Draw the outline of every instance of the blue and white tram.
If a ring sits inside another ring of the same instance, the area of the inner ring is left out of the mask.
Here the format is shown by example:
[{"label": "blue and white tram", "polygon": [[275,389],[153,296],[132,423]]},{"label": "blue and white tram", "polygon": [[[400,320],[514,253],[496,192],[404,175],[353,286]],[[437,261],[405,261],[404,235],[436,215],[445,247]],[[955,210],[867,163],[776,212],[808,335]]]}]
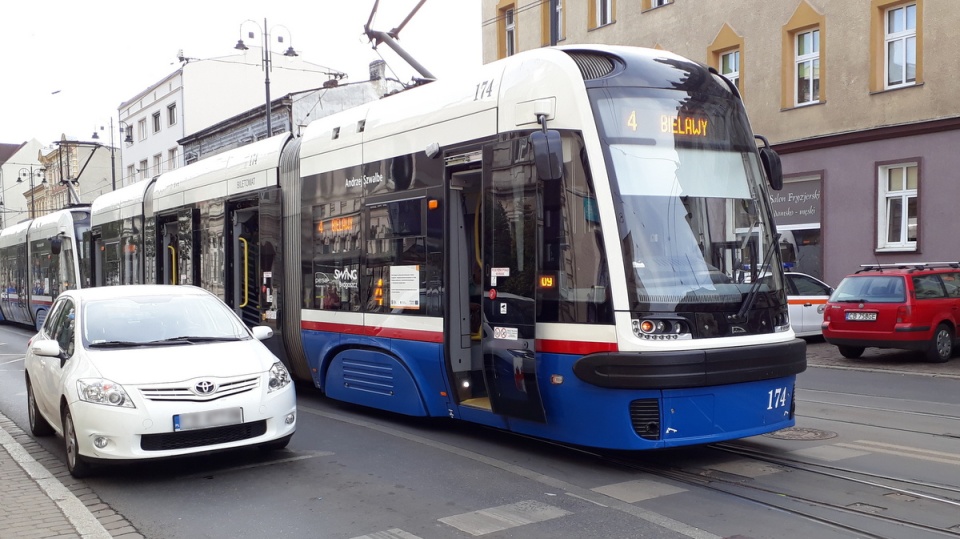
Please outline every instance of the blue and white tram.
[{"label": "blue and white tram", "polygon": [[[139,233],[145,281],[202,286],[217,293],[250,324],[269,324],[276,330],[272,345],[299,379],[311,381],[331,398],[414,416],[445,416],[573,444],[620,449],[647,449],[713,442],[765,433],[794,425],[794,376],[805,369],[805,344],[791,332],[775,230],[766,191],[782,184],[778,157],[764,145],[759,151],[736,88],[711,69],[665,51],[608,46],[570,46],[527,51],[481,67],[466,79],[435,82],[312,122],[300,138],[280,135],[212,157],[146,182],[129,204],[141,223],[105,203],[102,219],[95,214],[94,244]],[[104,250],[94,250],[92,268],[105,268]]]},{"label": "blue and white tram", "polygon": [[0,295],[0,310],[3,320],[38,327],[42,326],[51,303],[60,292],[83,286],[83,254],[87,251],[83,245],[83,237],[90,225],[90,207],[83,205],[78,205],[4,228],[0,233],[0,274],[3,280],[3,289]]}]

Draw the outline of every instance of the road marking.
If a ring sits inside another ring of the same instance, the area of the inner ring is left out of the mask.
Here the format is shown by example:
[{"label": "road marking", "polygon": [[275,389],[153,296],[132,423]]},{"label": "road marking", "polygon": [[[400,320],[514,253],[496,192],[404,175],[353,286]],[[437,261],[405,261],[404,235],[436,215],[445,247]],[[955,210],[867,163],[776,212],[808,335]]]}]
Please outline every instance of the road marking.
[{"label": "road marking", "polygon": [[549,520],[571,514],[565,510],[533,500],[526,500],[515,503],[438,519],[438,521],[475,536],[479,536],[501,531],[520,526]]},{"label": "road marking", "polygon": [[582,498],[604,502],[607,506],[653,524],[694,539],[721,539],[721,537],[658,513],[641,508],[592,491],[586,488],[516,465],[481,454],[412,434],[380,424],[298,405],[298,411],[373,430],[472,460],[569,493],[573,493]]},{"label": "road marking", "polygon": [[633,503],[687,491],[685,489],[650,480],[641,479],[593,488],[593,491],[604,494],[628,503]]},{"label": "road marking", "polygon": [[790,453],[797,455],[820,460],[832,462],[871,454],[868,452],[860,451],[834,445],[825,445],[791,451]]},{"label": "road marking", "polygon": [[853,443],[840,443],[835,445],[852,449],[857,449],[870,452],[894,455],[928,461],[956,465],[960,466],[960,454],[921,449],[913,447],[903,446],[866,440],[858,440]]},{"label": "road marking", "polygon": [[351,539],[423,539],[418,536],[406,532],[398,528],[382,531],[366,535],[355,537]]},{"label": "road marking", "polygon": [[207,477],[213,474],[220,474],[262,467],[280,464],[313,458],[333,455],[333,452],[325,451],[311,451],[309,454],[262,462],[220,469],[213,472],[208,471],[200,473],[183,476],[181,477],[185,479],[189,479]]}]

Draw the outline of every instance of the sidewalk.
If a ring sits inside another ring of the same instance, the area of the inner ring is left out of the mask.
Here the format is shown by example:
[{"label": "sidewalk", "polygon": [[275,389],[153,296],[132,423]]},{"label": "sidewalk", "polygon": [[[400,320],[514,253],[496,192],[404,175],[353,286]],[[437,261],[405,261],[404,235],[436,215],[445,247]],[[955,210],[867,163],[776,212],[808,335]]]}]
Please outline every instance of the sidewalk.
[{"label": "sidewalk", "polygon": [[[0,414],[0,504],[0,539],[31,538],[37,539],[56,538],[74,538],[105,539],[114,537],[101,523],[90,509],[107,508],[96,498],[94,508],[89,508],[41,463],[34,458],[23,445],[36,445],[32,438],[4,415]],[[141,537],[136,533],[128,535],[133,529],[128,526],[117,530],[125,536]],[[38,446],[39,452],[44,450]]]}]

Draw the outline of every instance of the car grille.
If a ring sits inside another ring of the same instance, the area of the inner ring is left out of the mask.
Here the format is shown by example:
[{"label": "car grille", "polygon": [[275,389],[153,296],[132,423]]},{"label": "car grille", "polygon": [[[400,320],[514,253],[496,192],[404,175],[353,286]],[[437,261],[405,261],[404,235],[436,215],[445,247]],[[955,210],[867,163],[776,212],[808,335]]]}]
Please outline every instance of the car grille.
[{"label": "car grille", "polygon": [[[207,379],[203,378],[161,386],[144,387],[138,388],[145,399],[155,401],[181,401],[206,402],[229,396],[246,392],[258,387],[260,382],[259,376],[227,380],[211,378]],[[195,388],[202,380],[216,383],[216,388],[213,392],[206,394],[199,393]]]},{"label": "car grille", "polygon": [[647,440],[660,440],[660,414],[659,403],[657,399],[638,399],[630,403],[630,415],[632,424],[635,431],[639,436]]},{"label": "car grille", "polygon": [[236,425],[158,434],[150,434],[141,436],[141,450],[148,451],[173,450],[200,447],[221,444],[254,438],[266,434],[266,420]]}]

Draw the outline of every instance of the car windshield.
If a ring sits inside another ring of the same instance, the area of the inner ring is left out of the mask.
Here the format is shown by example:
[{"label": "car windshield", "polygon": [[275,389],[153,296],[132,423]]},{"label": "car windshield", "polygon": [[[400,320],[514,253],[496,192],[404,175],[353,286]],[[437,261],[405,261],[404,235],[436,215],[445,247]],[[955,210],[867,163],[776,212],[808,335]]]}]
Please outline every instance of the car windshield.
[{"label": "car windshield", "polygon": [[829,302],[861,302],[884,303],[901,303],[906,300],[903,276],[890,276],[878,275],[876,276],[853,276],[845,278],[830,297]]},{"label": "car windshield", "polygon": [[195,342],[233,340],[249,338],[249,333],[230,309],[215,297],[206,295],[151,295],[87,301],[82,308],[81,322],[84,345],[90,347],[131,346],[160,343]]}]

